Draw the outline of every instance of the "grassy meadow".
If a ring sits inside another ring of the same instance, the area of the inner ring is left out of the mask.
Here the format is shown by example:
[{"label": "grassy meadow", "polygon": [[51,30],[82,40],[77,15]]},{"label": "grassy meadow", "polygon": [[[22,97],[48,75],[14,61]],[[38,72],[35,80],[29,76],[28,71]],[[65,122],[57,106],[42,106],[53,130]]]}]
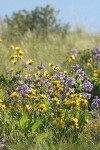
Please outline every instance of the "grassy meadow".
[{"label": "grassy meadow", "polygon": [[100,147],[100,46],[100,33],[88,33],[81,29],[77,29],[65,35],[61,34],[53,33],[54,34],[49,33],[48,37],[44,38],[41,36],[37,38],[29,31],[24,34],[26,35],[18,36],[11,38],[10,36],[6,31],[6,29],[2,29],[4,33],[0,38],[0,149],[9,150],[68,150],[98,150]]},{"label": "grassy meadow", "polygon": [[55,34],[49,34],[48,38],[38,37],[40,38],[35,38],[33,34],[31,32],[27,32],[24,36],[17,37],[12,39],[9,38],[9,35],[5,35],[4,38],[5,39],[3,43],[1,43],[0,54],[1,52],[1,67],[4,65],[6,65],[6,61],[4,64],[3,59],[4,57],[7,58],[10,52],[9,45],[13,44],[17,46],[17,45],[21,47],[25,53],[25,57],[28,59],[30,58],[34,61],[34,65],[41,64],[39,63],[46,64],[46,65],[50,62],[54,62],[54,64],[64,65],[63,64],[63,62],[66,61],[66,57],[68,56],[71,49],[74,48],[81,53],[88,49],[92,50],[93,49],[97,46],[99,46],[100,40],[100,36],[97,32],[97,34],[90,34],[81,29],[75,29],[77,30],[70,33],[69,33],[63,37],[63,35]]}]

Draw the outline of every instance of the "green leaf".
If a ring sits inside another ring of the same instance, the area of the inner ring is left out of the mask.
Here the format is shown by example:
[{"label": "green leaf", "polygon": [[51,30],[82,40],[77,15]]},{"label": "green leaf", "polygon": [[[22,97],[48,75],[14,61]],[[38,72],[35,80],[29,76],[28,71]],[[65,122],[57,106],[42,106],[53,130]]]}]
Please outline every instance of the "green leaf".
[{"label": "green leaf", "polygon": [[28,113],[24,113],[22,116],[22,118],[20,120],[20,126],[23,130],[24,129],[28,120]]},{"label": "green leaf", "polygon": [[49,134],[47,133],[43,133],[39,135],[34,139],[36,140],[34,141],[39,142],[48,137]]},{"label": "green leaf", "polygon": [[80,116],[80,112],[77,112],[76,114],[76,118],[79,118]]},{"label": "green leaf", "polygon": [[33,124],[32,129],[32,134],[34,134],[40,125],[41,124],[41,120],[37,120],[39,121],[35,121],[37,122]]},{"label": "green leaf", "polygon": [[81,84],[82,82],[82,81],[79,77],[77,80],[77,83]]},{"label": "green leaf", "polygon": [[5,113],[4,121],[9,124],[11,123],[10,120],[9,114],[10,113],[6,112]]},{"label": "green leaf", "polygon": [[93,119],[91,114],[87,111],[85,111],[85,121],[87,121]]}]

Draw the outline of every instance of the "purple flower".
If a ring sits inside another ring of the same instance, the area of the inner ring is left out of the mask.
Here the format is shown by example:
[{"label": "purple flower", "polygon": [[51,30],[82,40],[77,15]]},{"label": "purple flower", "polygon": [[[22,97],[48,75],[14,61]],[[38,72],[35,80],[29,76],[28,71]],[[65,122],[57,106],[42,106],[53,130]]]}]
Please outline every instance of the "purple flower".
[{"label": "purple flower", "polygon": [[19,86],[15,89],[20,92],[20,96],[23,97],[25,93],[28,93],[29,91],[29,86],[26,84]]},{"label": "purple flower", "polygon": [[24,82],[20,81],[15,82],[19,85],[23,85],[23,83]]},{"label": "purple flower", "polygon": [[1,138],[1,142],[4,143],[5,142],[5,138]]},{"label": "purple flower", "polygon": [[79,68],[79,66],[80,65],[76,64],[72,66],[72,71],[77,71]]},{"label": "purple flower", "polygon": [[93,84],[90,84],[92,83],[87,80],[85,80],[82,85],[83,89],[86,91],[91,91],[93,87]]},{"label": "purple flower", "polygon": [[77,50],[73,48],[70,52],[70,54],[76,56],[77,54]]},{"label": "purple flower", "polygon": [[82,80],[83,80],[84,72],[82,69],[83,68],[81,68],[77,70],[75,76],[74,74],[74,78],[78,78],[78,77]]},{"label": "purple flower", "polygon": [[91,98],[91,94],[84,92],[82,94],[84,98],[89,99]]},{"label": "purple flower", "polygon": [[27,91],[28,91],[29,87],[25,84],[21,86],[20,85],[20,90]]},{"label": "purple flower", "polygon": [[65,77],[61,74],[60,73],[59,77],[61,80]]},{"label": "purple flower", "polygon": [[16,74],[15,77],[17,79],[18,79],[22,77],[20,74]]},{"label": "purple flower", "polygon": [[82,76],[84,75],[84,70],[83,72],[82,68],[81,68],[77,70],[77,75]]},{"label": "purple flower", "polygon": [[86,76],[84,76],[83,80],[85,81],[90,79]]},{"label": "purple flower", "polygon": [[94,57],[96,59],[100,59],[100,54],[95,54]]},{"label": "purple flower", "polygon": [[99,108],[100,106],[100,97],[99,99],[97,95],[95,99],[93,99],[93,101],[91,105],[92,107]]},{"label": "purple flower", "polygon": [[70,88],[69,87],[68,92],[73,92],[74,93],[75,92],[75,88]]},{"label": "purple flower", "polygon": [[23,97],[25,95],[25,91],[21,90],[20,92],[20,96]]},{"label": "purple flower", "polygon": [[27,76],[26,81],[27,82],[31,83],[32,81],[32,77],[31,76]]},{"label": "purple flower", "polygon": [[75,84],[75,79],[72,77],[67,77],[66,80],[66,84],[71,85]]},{"label": "purple flower", "polygon": [[45,69],[45,67],[42,63],[41,65],[36,67],[37,68],[41,70],[41,69]]},{"label": "purple flower", "polygon": [[100,53],[100,47],[96,47],[94,50],[95,53]]},{"label": "purple flower", "polygon": [[52,94],[53,92],[53,90],[51,89],[50,90],[49,89],[47,93],[49,94]]},{"label": "purple flower", "polygon": [[6,139],[2,138],[0,140],[0,148],[2,149],[5,145],[4,144],[5,140]]}]

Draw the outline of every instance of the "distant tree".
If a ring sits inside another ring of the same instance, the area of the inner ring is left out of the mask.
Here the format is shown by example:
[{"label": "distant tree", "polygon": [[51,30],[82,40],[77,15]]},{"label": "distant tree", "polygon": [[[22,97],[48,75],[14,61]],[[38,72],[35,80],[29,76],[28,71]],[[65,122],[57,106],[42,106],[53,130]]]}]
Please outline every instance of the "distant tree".
[{"label": "distant tree", "polygon": [[[16,12],[18,13],[14,12],[11,18],[7,16],[6,15],[5,21],[7,24],[9,30],[11,34],[11,35],[15,35],[21,33],[19,34],[23,34],[28,30],[29,26],[29,21],[30,21],[29,17],[30,17],[29,13],[25,10],[20,10],[22,11]],[[26,21],[27,19],[27,23]]]},{"label": "distant tree", "polygon": [[63,25],[62,26],[59,22],[59,25],[58,23],[54,29],[54,33],[55,32],[63,37],[64,37],[69,33],[70,29],[70,27],[71,27],[69,23],[67,23]]},{"label": "distant tree", "polygon": [[[60,28],[58,29],[62,28],[60,24],[58,22],[56,16],[57,15],[59,11],[54,11],[56,10],[49,5],[44,6],[46,7],[37,7],[33,10],[29,12],[25,10],[21,10],[17,12],[14,12],[11,17],[6,16],[5,21],[7,24],[9,31],[11,34],[12,35],[20,34],[20,35],[22,34],[23,35],[29,30],[36,33],[36,35],[42,34],[43,36],[47,36],[49,32],[53,32],[56,28],[57,30],[58,23]],[[65,26],[63,29],[65,30]]]}]

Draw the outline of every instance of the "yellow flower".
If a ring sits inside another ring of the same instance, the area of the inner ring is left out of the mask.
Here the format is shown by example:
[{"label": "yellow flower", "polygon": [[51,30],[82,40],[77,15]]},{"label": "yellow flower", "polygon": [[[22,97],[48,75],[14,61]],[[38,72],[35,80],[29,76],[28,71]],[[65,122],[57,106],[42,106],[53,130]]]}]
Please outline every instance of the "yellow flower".
[{"label": "yellow flower", "polygon": [[79,93],[78,95],[81,99],[82,97],[82,93]]},{"label": "yellow flower", "polygon": [[71,121],[72,123],[77,124],[78,123],[78,119],[73,117],[72,116]]},{"label": "yellow flower", "polygon": [[14,73],[12,72],[14,72],[14,68],[10,68],[10,72]]},{"label": "yellow flower", "polygon": [[54,94],[57,95],[60,93],[60,92],[56,90],[55,92],[54,90]]},{"label": "yellow flower", "polygon": [[63,129],[65,127],[65,123],[62,119],[58,118],[56,121],[56,125],[59,126],[61,126]]},{"label": "yellow flower", "polygon": [[32,108],[32,105],[26,105],[25,109],[27,109],[25,110],[29,112]]},{"label": "yellow flower", "polygon": [[54,100],[57,106],[60,102],[59,99],[56,97],[55,96]]},{"label": "yellow flower", "polygon": [[85,122],[88,123],[89,121],[87,118]]},{"label": "yellow flower", "polygon": [[52,66],[52,69],[55,71],[59,71],[60,69],[60,67],[56,66]]},{"label": "yellow flower", "polygon": [[29,60],[25,63],[28,65],[32,65],[33,61],[32,59]]},{"label": "yellow flower", "polygon": [[63,111],[64,110],[60,109],[57,111],[57,117],[63,118],[63,113],[62,115]]},{"label": "yellow flower", "polygon": [[10,59],[14,59],[15,57],[15,55],[11,55],[10,58]]},{"label": "yellow flower", "polygon": [[92,56],[91,58],[87,59],[89,60],[87,61],[91,63],[93,60]]},{"label": "yellow flower", "polygon": [[0,89],[0,93],[1,92],[4,90]]},{"label": "yellow flower", "polygon": [[90,66],[91,65],[90,62],[87,62],[87,66]]},{"label": "yellow flower", "polygon": [[17,59],[18,57],[21,61],[23,58],[23,56],[21,55],[17,55]]},{"label": "yellow flower", "polygon": [[32,75],[28,73],[28,74],[25,75],[26,80],[28,76],[29,77]]},{"label": "yellow flower", "polygon": [[44,77],[48,78],[49,74],[47,70],[45,70],[43,76],[44,74]]},{"label": "yellow flower", "polygon": [[73,129],[75,127],[72,125],[70,125],[70,128]]},{"label": "yellow flower", "polygon": [[4,103],[4,105],[0,104],[0,108],[6,108],[5,105]]},{"label": "yellow flower", "polygon": [[[61,87],[59,87],[59,91],[63,91],[63,88]],[[58,86],[58,85],[57,84],[57,86]]]},{"label": "yellow flower", "polygon": [[63,102],[64,104],[69,106],[70,104],[70,102],[66,99],[64,99]]},{"label": "yellow flower", "polygon": [[52,118],[53,117],[56,117],[56,114],[55,113],[51,113]]},{"label": "yellow flower", "polygon": [[59,85],[61,81],[59,80],[55,80],[54,83],[55,85]]},{"label": "yellow flower", "polygon": [[13,60],[12,62],[15,66],[17,62],[16,61],[16,60]]},{"label": "yellow flower", "polygon": [[70,58],[67,59],[69,63],[73,60]]},{"label": "yellow flower", "polygon": [[49,66],[52,67],[54,65],[51,63],[49,63]]},{"label": "yellow flower", "polygon": [[75,56],[73,54],[71,57],[72,60],[75,60]]},{"label": "yellow flower", "polygon": [[69,63],[73,60],[75,60],[75,56],[73,55],[71,55],[67,60]]},{"label": "yellow flower", "polygon": [[0,99],[0,103],[4,102],[2,101],[4,100]]},{"label": "yellow flower", "polygon": [[78,99],[71,102],[72,107],[73,106],[78,107],[80,104],[80,100]]},{"label": "yellow flower", "polygon": [[12,98],[16,98],[17,97],[17,93],[15,92],[14,92],[9,96]]},{"label": "yellow flower", "polygon": [[24,53],[21,49],[19,52],[19,55],[23,55]]},{"label": "yellow flower", "polygon": [[79,129],[77,128],[79,128],[78,123],[78,119],[73,117],[71,119],[72,127],[74,128],[75,125],[75,128]]},{"label": "yellow flower", "polygon": [[98,73],[93,73],[93,76],[96,77],[98,76]]},{"label": "yellow flower", "polygon": [[85,99],[82,99],[81,102],[83,105],[87,105],[88,103],[89,102]]},{"label": "yellow flower", "polygon": [[58,71],[60,70],[60,67],[57,67],[55,68],[57,72]]},{"label": "yellow flower", "polygon": [[37,90],[36,92],[36,90],[31,90],[31,93],[34,95],[36,95]]},{"label": "yellow flower", "polygon": [[23,95],[28,98],[32,97],[28,94]]},{"label": "yellow flower", "polygon": [[19,51],[20,49],[20,47],[15,47],[16,51]]},{"label": "yellow flower", "polygon": [[78,130],[79,128],[79,126],[77,122],[75,125],[75,126]]},{"label": "yellow flower", "polygon": [[31,97],[37,101],[39,100],[37,96],[34,95]]},{"label": "yellow flower", "polygon": [[18,104],[15,106],[20,110],[22,110],[22,107]]},{"label": "yellow flower", "polygon": [[10,48],[13,49],[15,48],[14,45],[11,45]]},{"label": "yellow flower", "polygon": [[62,119],[57,119],[56,121],[57,125],[63,124],[61,123],[63,122]]},{"label": "yellow flower", "polygon": [[48,97],[44,94],[41,94],[41,98],[46,99]]},{"label": "yellow flower", "polygon": [[67,91],[66,96],[69,96],[70,94],[70,92],[68,92]]},{"label": "yellow flower", "polygon": [[64,71],[64,74],[67,75],[67,71]]},{"label": "yellow flower", "polygon": [[0,37],[0,43],[2,43],[2,39]]},{"label": "yellow flower", "polygon": [[75,98],[76,96],[76,94],[72,93],[74,94],[70,94],[71,99],[72,98]]},{"label": "yellow flower", "polygon": [[45,111],[46,109],[46,108],[45,104],[40,104],[38,107],[38,111],[41,112]]},{"label": "yellow flower", "polygon": [[37,71],[37,75],[40,76],[41,74],[41,72],[39,71]]},{"label": "yellow flower", "polygon": [[97,70],[95,68],[93,71],[93,76],[96,77],[98,76]]},{"label": "yellow flower", "polygon": [[15,58],[18,58],[18,55],[14,55]]}]

